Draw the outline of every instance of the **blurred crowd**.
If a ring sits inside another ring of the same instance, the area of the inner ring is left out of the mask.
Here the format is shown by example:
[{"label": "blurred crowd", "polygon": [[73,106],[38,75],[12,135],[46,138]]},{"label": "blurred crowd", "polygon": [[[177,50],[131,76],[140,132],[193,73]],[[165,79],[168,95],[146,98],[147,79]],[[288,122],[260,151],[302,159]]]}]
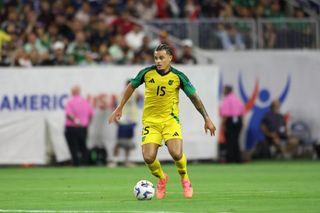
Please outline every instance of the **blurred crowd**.
[{"label": "blurred crowd", "polygon": [[[163,0],[57,0],[2,0],[0,4],[0,27],[1,65],[26,67],[46,65],[81,65],[85,66],[99,64],[150,64],[153,60],[152,49],[161,42],[166,43],[175,48],[168,36],[168,32],[162,30],[157,37],[150,37],[143,27],[133,20],[140,20],[145,21],[157,19],[180,18],[193,19],[210,18],[229,18],[236,17],[241,18],[284,17],[286,4],[284,0]],[[174,51],[174,60],[178,63],[197,63],[196,59],[192,54],[192,44],[191,40],[185,40],[181,51]],[[226,31],[230,31],[235,34],[234,41],[239,43],[239,49],[243,48],[239,37],[237,38],[237,32],[231,27],[219,25],[221,41],[223,45],[227,46]],[[265,35],[267,44],[271,46],[275,36],[271,32]],[[297,15],[304,16],[303,12],[297,11]]]}]

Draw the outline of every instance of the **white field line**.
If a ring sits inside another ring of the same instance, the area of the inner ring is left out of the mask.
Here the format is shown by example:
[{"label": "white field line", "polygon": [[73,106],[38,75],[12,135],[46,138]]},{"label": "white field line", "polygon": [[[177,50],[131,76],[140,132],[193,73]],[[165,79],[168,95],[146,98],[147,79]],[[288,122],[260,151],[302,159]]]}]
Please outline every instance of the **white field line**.
[{"label": "white field line", "polygon": [[[101,194],[105,192],[101,192],[85,191],[71,191],[67,192],[63,192],[63,194]],[[181,194],[183,193],[182,189],[181,191],[168,191],[165,193],[174,194],[179,194],[177,193]],[[193,193],[200,194],[209,194],[213,192],[207,191],[197,191]]]}]

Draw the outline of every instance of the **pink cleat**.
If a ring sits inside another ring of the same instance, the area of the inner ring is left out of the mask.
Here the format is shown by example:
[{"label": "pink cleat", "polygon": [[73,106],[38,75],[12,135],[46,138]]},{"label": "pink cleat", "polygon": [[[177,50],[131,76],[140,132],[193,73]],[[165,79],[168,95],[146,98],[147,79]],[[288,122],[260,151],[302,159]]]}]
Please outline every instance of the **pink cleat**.
[{"label": "pink cleat", "polygon": [[187,198],[192,198],[193,194],[193,189],[191,185],[190,180],[184,180],[182,181],[182,185],[184,192],[184,197]]},{"label": "pink cleat", "polygon": [[166,195],[166,185],[168,181],[168,176],[169,175],[165,174],[165,179],[159,180],[157,188],[157,192],[156,194],[158,199],[163,199]]}]

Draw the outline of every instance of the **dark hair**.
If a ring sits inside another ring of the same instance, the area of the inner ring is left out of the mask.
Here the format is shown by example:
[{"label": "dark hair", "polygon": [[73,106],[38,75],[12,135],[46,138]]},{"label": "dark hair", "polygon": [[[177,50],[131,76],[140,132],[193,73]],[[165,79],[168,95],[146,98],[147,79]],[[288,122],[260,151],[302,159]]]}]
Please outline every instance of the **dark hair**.
[{"label": "dark hair", "polygon": [[162,43],[163,44],[158,45],[155,50],[156,51],[158,51],[165,50],[167,54],[172,55],[173,55],[173,52],[170,46],[166,44]]}]

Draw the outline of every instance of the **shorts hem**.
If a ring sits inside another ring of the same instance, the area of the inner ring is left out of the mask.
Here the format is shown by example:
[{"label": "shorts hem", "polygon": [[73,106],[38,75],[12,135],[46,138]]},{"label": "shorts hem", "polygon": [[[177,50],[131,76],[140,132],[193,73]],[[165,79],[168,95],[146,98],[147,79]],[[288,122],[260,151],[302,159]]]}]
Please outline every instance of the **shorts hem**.
[{"label": "shorts hem", "polygon": [[141,146],[145,144],[156,144],[160,146],[163,146],[162,142],[159,143],[155,142],[143,142],[142,141]]}]

